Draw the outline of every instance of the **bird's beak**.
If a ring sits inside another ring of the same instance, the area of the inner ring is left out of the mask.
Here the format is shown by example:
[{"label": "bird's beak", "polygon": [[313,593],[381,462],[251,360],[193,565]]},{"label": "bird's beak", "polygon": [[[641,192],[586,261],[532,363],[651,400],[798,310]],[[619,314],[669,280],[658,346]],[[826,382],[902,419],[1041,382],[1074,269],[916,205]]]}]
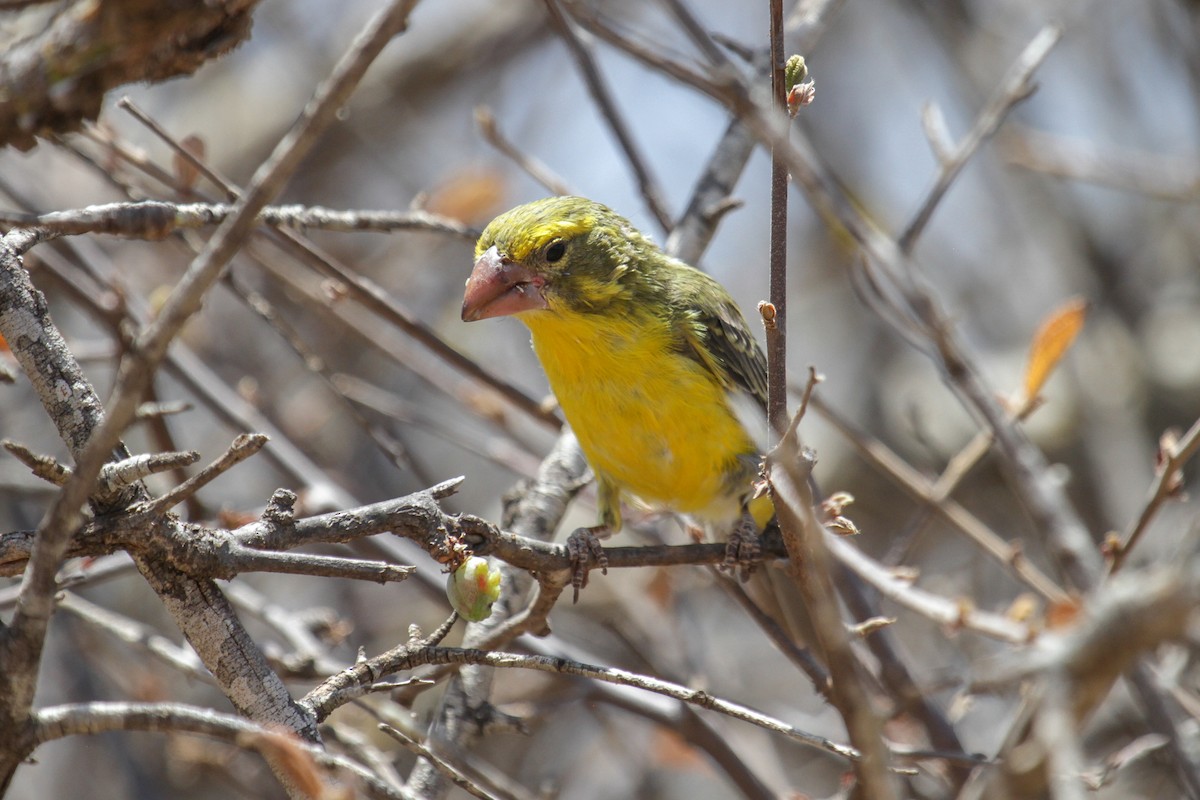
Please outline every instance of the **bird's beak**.
[{"label": "bird's beak", "polygon": [[501,255],[494,245],[486,251],[475,263],[472,273],[467,281],[462,309],[462,319],[469,322],[489,318],[517,314],[525,311],[548,308],[542,292],[543,279],[521,264]]}]

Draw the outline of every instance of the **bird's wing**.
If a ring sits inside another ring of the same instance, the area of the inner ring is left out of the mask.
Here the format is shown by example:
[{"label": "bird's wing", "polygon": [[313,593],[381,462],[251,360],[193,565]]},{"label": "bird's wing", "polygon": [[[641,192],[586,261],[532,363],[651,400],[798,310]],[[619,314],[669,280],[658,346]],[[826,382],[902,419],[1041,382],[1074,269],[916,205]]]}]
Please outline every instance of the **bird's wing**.
[{"label": "bird's wing", "polygon": [[690,292],[683,334],[691,354],[727,388],[742,390],[749,394],[765,413],[767,399],[767,373],[765,356],[737,307],[724,291],[718,287],[720,293],[713,297],[711,292]]}]

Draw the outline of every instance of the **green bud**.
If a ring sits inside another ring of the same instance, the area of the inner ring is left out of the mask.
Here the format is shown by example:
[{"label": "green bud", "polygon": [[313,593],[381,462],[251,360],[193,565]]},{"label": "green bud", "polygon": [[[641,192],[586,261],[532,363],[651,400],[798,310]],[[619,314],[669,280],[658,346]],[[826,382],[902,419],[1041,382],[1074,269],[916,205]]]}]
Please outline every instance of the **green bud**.
[{"label": "green bud", "polygon": [[792,88],[806,80],[808,73],[808,69],[805,60],[802,56],[797,54],[788,58],[784,66],[784,81],[785,92],[790,92]]},{"label": "green bud", "polygon": [[501,590],[501,572],[482,557],[471,556],[449,575],[447,581],[447,596],[454,609],[464,618],[472,622],[477,622],[487,619],[491,614],[492,606],[499,598]]}]

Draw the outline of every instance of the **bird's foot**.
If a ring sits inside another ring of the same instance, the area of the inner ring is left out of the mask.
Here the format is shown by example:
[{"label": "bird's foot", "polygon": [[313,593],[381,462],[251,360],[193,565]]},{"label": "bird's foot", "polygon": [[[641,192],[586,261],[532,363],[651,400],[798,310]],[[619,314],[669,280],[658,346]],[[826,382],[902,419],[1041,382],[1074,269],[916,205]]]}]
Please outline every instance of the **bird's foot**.
[{"label": "bird's foot", "polygon": [[721,568],[732,573],[736,573],[744,583],[754,571],[762,557],[761,536],[751,516],[746,515],[730,534],[726,544],[725,558]]},{"label": "bird's foot", "polygon": [[580,591],[587,585],[590,570],[598,567],[603,574],[607,574],[608,559],[599,540],[611,532],[607,526],[599,525],[592,527],[577,528],[566,540],[567,551],[572,567],[573,603],[577,603]]}]

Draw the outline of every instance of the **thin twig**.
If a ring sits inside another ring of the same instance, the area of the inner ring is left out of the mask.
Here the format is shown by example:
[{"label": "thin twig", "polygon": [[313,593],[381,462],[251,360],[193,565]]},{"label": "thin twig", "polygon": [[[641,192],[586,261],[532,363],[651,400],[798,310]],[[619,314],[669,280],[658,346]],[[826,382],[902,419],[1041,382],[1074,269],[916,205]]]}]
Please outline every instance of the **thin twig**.
[{"label": "thin twig", "polygon": [[[235,715],[174,703],[96,702],[57,705],[37,710],[35,715],[32,745],[38,745],[73,735],[92,735],[117,731],[184,732],[204,735],[259,751],[269,760],[273,753],[262,737],[277,737],[281,735],[278,729],[264,726]],[[412,795],[392,788],[354,761],[327,751],[321,746],[289,736],[288,744],[323,766],[347,771],[353,774],[370,797],[382,800],[416,800]]]},{"label": "thin twig", "polygon": [[[150,514],[160,514],[185,500],[234,466],[255,454],[268,442],[267,436],[261,434],[240,434],[220,457],[171,490],[148,502],[138,511]],[[193,463],[200,456],[194,453],[196,457],[189,463]]]},{"label": "thin twig", "polygon": [[1200,195],[1200,163],[1194,158],[1181,158],[1160,153],[1105,146],[1079,138],[1062,136],[1029,128],[1016,126],[997,139],[998,151],[1010,164],[1058,178],[1092,183],[1171,202],[1191,203]]},{"label": "thin twig", "polygon": [[172,148],[176,156],[219,189],[231,200],[236,199],[237,192],[233,190],[231,182],[215,169],[211,167],[191,149],[182,145],[161,125],[127,96],[123,96],[117,103],[117,106],[131,115],[139,122]]},{"label": "thin twig", "polygon": [[794,419],[767,458],[767,477],[771,485],[777,516],[795,573],[794,577],[809,613],[815,636],[833,678],[831,693],[833,703],[844,720],[851,742],[863,756],[854,765],[856,777],[864,796],[879,800],[898,796],[895,780],[889,773],[889,756],[884,743],[882,720],[874,711],[857,660],[852,653],[848,634],[842,621],[832,577],[832,562],[824,540],[830,538],[812,512],[813,501],[808,483],[813,461],[802,456],[797,433],[798,419]]},{"label": "thin twig", "polygon": [[185,645],[180,645],[146,625],[140,622],[93,603],[73,592],[61,592],[58,608],[110,633],[122,641],[140,648],[171,667],[192,679],[215,684],[212,675],[199,660],[193,650]]},{"label": "thin twig", "polygon": [[[772,311],[771,318],[766,326],[767,386],[767,413],[772,442],[787,426],[787,251],[788,170],[785,164],[772,147],[770,189],[769,294]],[[769,0],[769,24],[771,90],[774,109],[780,114],[786,114],[786,90],[784,78],[783,5],[782,0]]]},{"label": "thin twig", "polygon": [[[76,209],[39,214],[0,211],[0,227],[38,227],[61,235],[104,234],[140,239],[158,240],[178,231],[218,226],[233,217],[238,206],[225,203],[177,203],[155,200],[115,202]],[[280,228],[312,229],[336,232],[372,232],[423,231],[451,235],[472,243],[480,233],[453,219],[422,211],[341,210],[298,205],[266,206],[259,210],[252,224]]]},{"label": "thin twig", "polygon": [[809,648],[798,645],[776,620],[763,610],[730,575],[718,575],[718,583],[746,612],[770,639],[777,649],[790,661],[805,673],[819,694],[828,701],[830,697],[830,675],[813,656]]},{"label": "thin twig", "polygon": [[1135,547],[1164,503],[1178,491],[1179,476],[1183,466],[1200,450],[1200,419],[1198,419],[1180,440],[1161,451],[1164,461],[1158,467],[1158,474],[1149,491],[1149,495],[1139,515],[1121,538],[1120,546],[1114,549],[1109,570],[1110,574],[1117,572],[1125,563],[1131,550]]},{"label": "thin twig", "polygon": [[230,577],[247,572],[261,572],[328,577],[367,581],[384,584],[407,579],[414,571],[414,567],[383,562],[307,553],[283,553],[235,546],[222,556],[220,564]]},{"label": "thin twig", "polygon": [[585,664],[562,658],[448,647],[399,647],[356,667],[365,680],[354,680],[314,690],[305,701],[323,718],[332,709],[369,690],[373,681],[365,679],[371,674],[380,676],[426,664],[472,664],[496,668],[521,669],[582,677],[618,685],[629,686],[669,697],[752,724],[800,743],[852,761],[859,757],[855,749],[822,736],[809,733],[743,705],[720,699],[707,692],[620,669]]},{"label": "thin twig", "polygon": [[1056,671],[1047,675],[1041,704],[1034,722],[1034,733],[1046,755],[1051,797],[1055,800],[1085,800],[1088,796],[1082,780],[1085,764],[1077,727],[1070,701],[1072,694],[1070,681],[1062,671]]},{"label": "thin twig", "polygon": [[63,486],[72,474],[72,470],[51,456],[35,453],[24,445],[8,439],[4,439],[0,443],[6,450],[30,469],[33,475],[56,486]]},{"label": "thin twig", "polygon": [[560,196],[575,194],[563,179],[552,171],[546,164],[522,151],[501,133],[492,110],[487,105],[477,105],[474,111],[475,121],[486,141],[520,167],[523,171],[553,194]]},{"label": "thin twig", "polygon": [[188,466],[199,460],[200,454],[195,451],[141,454],[105,464],[97,480],[97,496],[103,501],[115,499],[119,494],[151,475]]},{"label": "thin twig", "polygon": [[887,598],[908,609],[952,630],[970,630],[982,635],[1016,644],[1028,643],[1035,635],[1035,629],[1024,623],[1013,620],[1005,616],[980,610],[962,599],[954,600],[930,592],[913,585],[913,577],[890,569],[868,557],[842,537],[830,534],[824,543],[833,556]]},{"label": "thin twig", "polygon": [[[398,328],[456,369],[490,387],[516,407],[544,424],[557,428],[562,424],[555,415],[511,383],[489,372],[445,342],[440,336],[380,287],[332,257],[296,230],[282,227],[274,232],[277,244],[345,287],[349,296]],[[438,230],[474,241],[480,233],[455,220],[416,210],[406,212],[336,211],[314,207],[289,206],[263,209],[263,224],[292,222],[295,228],[324,228],[328,230]],[[180,157],[199,169],[231,199],[239,197],[238,187],[209,167],[141,110],[129,104],[127,110],[161,139]],[[223,207],[219,204],[193,204],[200,220],[206,214]],[[132,162],[145,169],[151,167],[139,159]],[[169,176],[161,175],[158,180],[170,181]]]},{"label": "thin twig", "polygon": [[514,800],[512,796],[499,792],[495,786],[486,791],[478,785],[476,780],[469,778],[459,769],[433,753],[429,749],[394,726],[384,723],[378,723],[377,728],[398,742],[406,749],[435,766],[441,774],[458,787],[472,796],[486,800]]},{"label": "thin twig", "polygon": [[971,130],[948,158],[940,158],[938,174],[918,210],[897,240],[901,252],[909,253],[939,203],[961,171],[983,143],[996,132],[1014,106],[1029,96],[1033,92],[1032,76],[1061,37],[1062,30],[1055,26],[1046,26],[1034,37],[1014,62],[977,118]]},{"label": "thin twig", "polygon": [[661,188],[653,176],[613,98],[612,93],[599,70],[589,44],[574,27],[574,23],[566,18],[559,7],[558,0],[544,0],[553,27],[566,44],[577,64],[593,101],[615,137],[631,168],[648,208],[665,233],[671,233],[672,219],[666,209]]},{"label": "thin twig", "polygon": [[956,501],[937,496],[930,481],[882,442],[857,430],[817,394],[811,398],[811,406],[847,438],[867,461],[890,477],[915,499],[925,504],[953,525],[1014,576],[1050,602],[1057,603],[1070,602],[1067,593],[1026,558],[1021,549],[1006,541],[972,513]]}]

